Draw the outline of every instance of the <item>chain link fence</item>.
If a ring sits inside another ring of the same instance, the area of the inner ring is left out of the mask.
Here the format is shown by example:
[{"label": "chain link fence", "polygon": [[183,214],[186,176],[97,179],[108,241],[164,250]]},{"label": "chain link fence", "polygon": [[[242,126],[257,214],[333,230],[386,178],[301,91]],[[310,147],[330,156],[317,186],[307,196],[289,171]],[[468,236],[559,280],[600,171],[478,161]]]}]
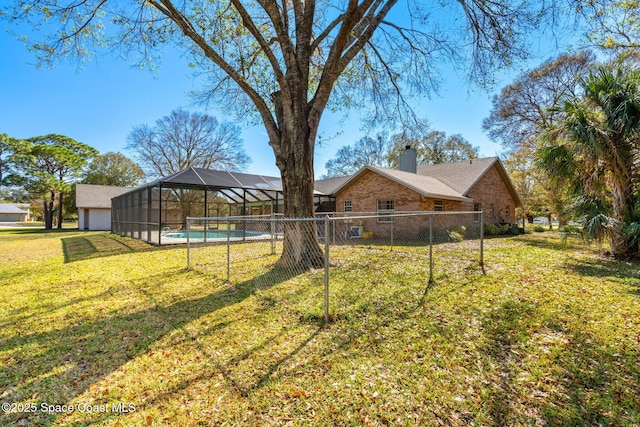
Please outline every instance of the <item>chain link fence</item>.
[{"label": "chain link fence", "polygon": [[[386,214],[350,213],[333,213],[307,219],[292,219],[275,216],[245,217],[186,218],[186,230],[164,234],[162,241],[187,244],[187,268],[203,272],[233,284],[249,283],[257,289],[265,289],[286,280],[295,280],[317,286],[317,302],[322,305],[323,318],[329,320],[330,289],[347,289],[349,282],[370,283],[376,287],[377,279],[385,278],[384,286],[393,286],[394,280],[409,280],[423,282],[427,287],[441,275],[462,275],[484,273],[484,225],[482,212],[395,212]],[[332,297],[340,301],[340,296],[332,293]]]}]

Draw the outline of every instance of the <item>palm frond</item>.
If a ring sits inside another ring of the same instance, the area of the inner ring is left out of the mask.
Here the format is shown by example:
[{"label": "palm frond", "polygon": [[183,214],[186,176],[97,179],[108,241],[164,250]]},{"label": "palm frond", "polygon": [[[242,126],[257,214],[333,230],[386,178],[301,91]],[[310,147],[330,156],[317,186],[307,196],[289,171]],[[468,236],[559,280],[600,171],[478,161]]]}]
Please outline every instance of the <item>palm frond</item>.
[{"label": "palm frond", "polygon": [[640,222],[633,222],[626,225],[623,229],[624,234],[629,241],[630,245],[637,245],[640,240]]}]

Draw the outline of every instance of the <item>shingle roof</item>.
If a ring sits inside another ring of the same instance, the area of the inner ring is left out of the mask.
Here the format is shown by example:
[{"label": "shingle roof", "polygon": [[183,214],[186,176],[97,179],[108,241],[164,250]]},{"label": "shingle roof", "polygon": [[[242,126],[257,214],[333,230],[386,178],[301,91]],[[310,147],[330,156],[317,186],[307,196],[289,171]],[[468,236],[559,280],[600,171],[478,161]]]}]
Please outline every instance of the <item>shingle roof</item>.
[{"label": "shingle roof", "polygon": [[372,171],[409,188],[427,197],[437,197],[450,200],[467,201],[472,200],[439,180],[435,178],[397,170],[368,165],[346,180],[338,187],[334,191],[334,195],[367,170]]},{"label": "shingle roof", "polygon": [[7,214],[28,214],[28,205],[20,205],[9,203],[0,203],[0,213]]},{"label": "shingle roof", "polygon": [[111,199],[133,189],[129,187],[122,187],[98,185],[80,184],[76,184],[76,206],[79,208],[111,208]]},{"label": "shingle roof", "polygon": [[350,178],[350,176],[344,176],[342,177],[338,177],[330,178],[322,180],[316,180],[314,186],[316,192],[326,195],[330,195],[334,193],[335,190]]},{"label": "shingle roof", "polygon": [[417,165],[417,174],[435,178],[453,188],[461,194],[466,194],[483,175],[498,161],[498,157],[491,157],[487,158],[483,158],[467,160],[456,162],[431,165]]},{"label": "shingle roof", "polygon": [[488,157],[434,165],[421,165],[417,166],[417,174],[432,177],[437,179],[448,185],[465,196],[484,175],[495,165],[506,185],[517,206],[522,206],[522,202],[513,185],[507,172],[498,157]]}]

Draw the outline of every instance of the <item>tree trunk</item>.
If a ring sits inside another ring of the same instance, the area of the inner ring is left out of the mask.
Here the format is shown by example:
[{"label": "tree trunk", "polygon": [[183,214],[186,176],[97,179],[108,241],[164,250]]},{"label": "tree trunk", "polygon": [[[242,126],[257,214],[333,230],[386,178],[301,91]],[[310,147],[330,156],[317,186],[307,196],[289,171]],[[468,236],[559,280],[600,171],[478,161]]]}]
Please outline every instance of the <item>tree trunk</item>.
[{"label": "tree trunk", "polygon": [[63,205],[64,193],[60,191],[59,200],[59,207],[58,218],[57,227],[58,229],[62,229],[63,217]]},{"label": "tree trunk", "polygon": [[558,218],[559,228],[561,228],[567,225],[567,219],[564,215],[558,214]]},{"label": "tree trunk", "polygon": [[633,187],[631,178],[627,178],[624,174],[613,178],[612,193],[612,199],[613,217],[615,221],[611,228],[610,234],[611,240],[610,247],[611,253],[615,258],[624,259],[633,256],[634,249],[629,245],[629,241],[622,230],[629,218],[634,206]]},{"label": "tree trunk", "polygon": [[53,229],[53,215],[54,211],[55,193],[51,191],[49,200],[44,199],[43,208],[43,215],[44,219],[45,229],[49,230]]},{"label": "tree trunk", "polygon": [[[284,113],[279,100],[276,106],[276,114],[281,124],[280,140],[271,144],[276,154],[276,161],[281,173],[284,201],[284,217],[289,218],[313,218],[315,213],[314,204],[314,185],[313,152],[319,119],[315,120],[310,119],[305,100],[299,100],[297,107],[289,109],[290,115]],[[317,229],[315,221],[286,222],[284,232],[283,253],[278,264],[282,267],[289,269],[294,268],[299,271],[323,267],[324,258],[317,236]]]},{"label": "tree trunk", "polygon": [[[294,268],[305,271],[311,268],[322,268],[324,261],[324,257],[318,241],[316,221],[301,220],[294,222],[286,222],[284,232],[283,253],[278,265],[289,269]],[[306,168],[292,168],[283,172],[284,213],[286,218],[314,218],[313,188],[314,184],[313,172],[305,171]]]}]

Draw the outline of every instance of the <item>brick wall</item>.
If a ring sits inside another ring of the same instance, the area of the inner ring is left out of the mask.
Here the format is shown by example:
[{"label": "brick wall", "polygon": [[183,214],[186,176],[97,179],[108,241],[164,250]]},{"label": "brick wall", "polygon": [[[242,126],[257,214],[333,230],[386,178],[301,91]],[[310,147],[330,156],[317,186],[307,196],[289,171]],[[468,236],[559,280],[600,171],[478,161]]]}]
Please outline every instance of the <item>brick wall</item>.
[{"label": "brick wall", "polygon": [[344,201],[351,200],[353,212],[377,212],[377,200],[395,200],[395,210],[412,211],[416,211],[421,210],[420,194],[408,188],[374,172],[367,170],[345,187],[336,196],[336,210],[339,212],[344,212]]},{"label": "brick wall", "polygon": [[[433,211],[435,199],[422,196],[421,194],[372,171],[366,170],[358,177],[339,192],[336,196],[336,212],[344,212],[344,201],[351,201],[352,212],[366,212],[373,213],[377,212],[377,200],[394,200],[396,211]],[[485,211],[484,223],[489,224],[503,222],[514,223],[516,202],[511,195],[500,171],[495,164],[473,187],[467,195],[474,202],[463,202],[448,200],[443,200],[444,211],[474,211],[474,203],[481,203],[481,209]],[[391,224],[374,220],[359,220],[357,225],[363,226],[365,231],[371,231],[382,237],[386,237],[390,234]],[[424,219],[412,221],[403,221],[402,228],[397,221],[395,233],[401,228],[408,235],[417,235],[427,225]]]},{"label": "brick wall", "polygon": [[[434,199],[425,197],[419,193],[374,172],[367,170],[339,192],[336,196],[336,212],[344,212],[344,201],[351,201],[353,212],[366,212],[373,213],[377,212],[377,200],[394,200],[395,211],[434,211]],[[410,219],[400,219],[396,221],[394,233],[402,233],[408,238],[418,235],[428,224],[428,218],[412,218]],[[364,231],[373,231],[377,237],[389,237],[391,230],[391,224],[370,219],[357,221],[352,224],[364,227]],[[473,204],[443,199],[444,211],[467,211],[472,210]]]},{"label": "brick wall", "polygon": [[473,199],[475,203],[481,203],[481,208],[484,212],[484,221],[487,225],[501,222],[514,223],[516,202],[511,195],[506,184],[499,171],[497,165],[493,165],[485,174],[472,188],[466,195]]}]

